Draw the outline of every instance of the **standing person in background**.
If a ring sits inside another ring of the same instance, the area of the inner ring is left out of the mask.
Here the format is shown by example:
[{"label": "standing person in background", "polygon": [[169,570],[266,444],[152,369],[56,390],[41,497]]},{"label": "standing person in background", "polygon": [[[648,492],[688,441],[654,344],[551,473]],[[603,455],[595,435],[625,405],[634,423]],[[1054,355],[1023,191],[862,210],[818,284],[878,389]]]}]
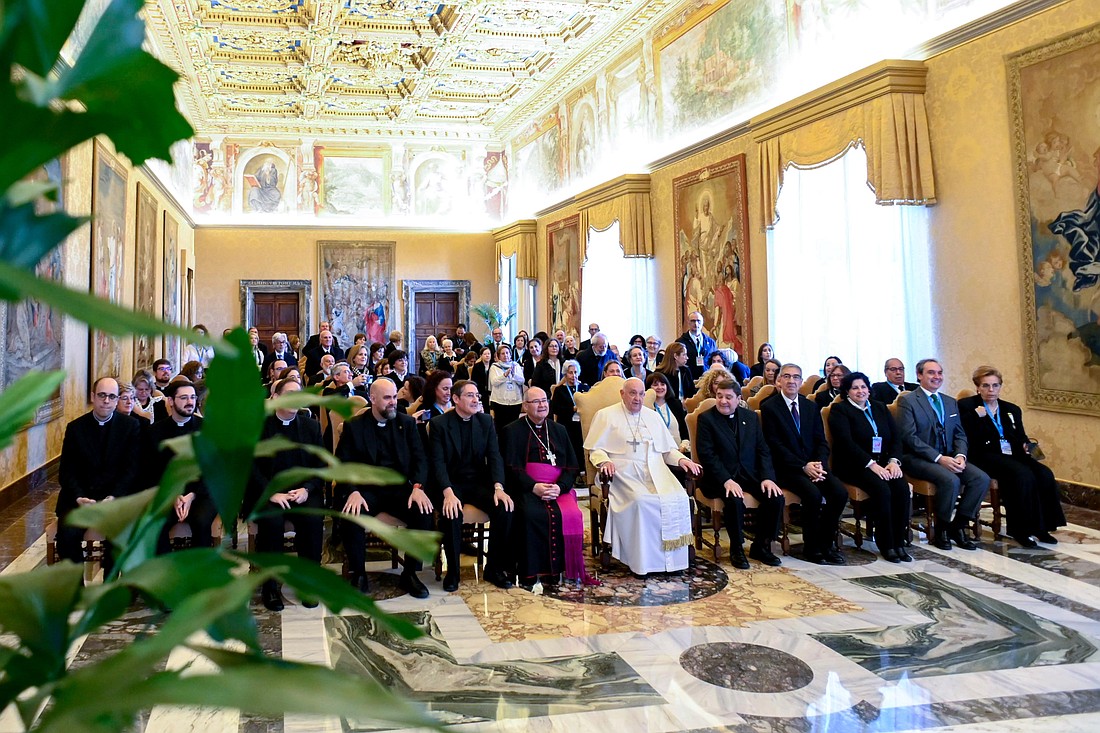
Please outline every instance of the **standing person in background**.
[{"label": "standing person in background", "polygon": [[498,433],[506,426],[518,419],[521,409],[525,379],[521,365],[513,361],[510,348],[505,343],[496,352],[497,359],[488,370],[488,378],[490,390],[490,409]]},{"label": "standing person in background", "polygon": [[706,368],[707,358],[717,347],[714,339],[703,331],[704,320],[702,314],[696,310],[688,314],[688,329],[676,340],[684,345],[688,357],[687,366],[693,380],[699,380]]}]

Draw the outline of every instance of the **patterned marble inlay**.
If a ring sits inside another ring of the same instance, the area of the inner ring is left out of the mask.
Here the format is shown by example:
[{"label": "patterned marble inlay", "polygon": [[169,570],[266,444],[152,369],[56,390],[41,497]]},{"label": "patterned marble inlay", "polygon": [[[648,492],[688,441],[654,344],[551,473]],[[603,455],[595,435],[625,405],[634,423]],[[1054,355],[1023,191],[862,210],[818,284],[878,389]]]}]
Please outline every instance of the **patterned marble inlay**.
[{"label": "patterned marble inlay", "polygon": [[697,644],[680,655],[680,665],[691,675],[711,684],[733,690],[762,693],[788,692],[808,685],[813,679],[813,671],[807,664],[791,654],[759,645],[729,642]]},{"label": "patterned marble inlay", "polygon": [[899,679],[906,675],[917,677],[1096,661],[1100,656],[1096,646],[1081,634],[1060,624],[1027,613],[1005,603],[925,573],[900,574],[854,578],[848,581],[890,599],[930,619],[926,623],[811,635],[818,641],[887,679]]},{"label": "patterned marble inlay", "polygon": [[[600,573],[603,586],[580,586],[570,582],[544,588],[544,596],[572,602],[616,606],[661,606],[698,600],[711,596],[725,588],[729,578],[722,567],[697,557],[694,566],[680,573],[655,573],[645,578],[639,578],[633,575],[626,566],[617,563],[608,571]],[[590,572],[595,572],[595,567],[590,567]],[[589,565],[594,565],[589,557]]]},{"label": "patterned marble inlay", "polygon": [[[663,704],[664,700],[616,653],[595,653],[545,659],[523,659],[489,663],[459,664],[429,611],[394,614],[420,627],[426,635],[409,642],[364,616],[338,616],[325,618],[325,631],[335,669],[371,677],[404,698],[424,703],[442,722],[449,724],[539,716]],[[365,730],[359,723],[345,720],[345,730]]]}]

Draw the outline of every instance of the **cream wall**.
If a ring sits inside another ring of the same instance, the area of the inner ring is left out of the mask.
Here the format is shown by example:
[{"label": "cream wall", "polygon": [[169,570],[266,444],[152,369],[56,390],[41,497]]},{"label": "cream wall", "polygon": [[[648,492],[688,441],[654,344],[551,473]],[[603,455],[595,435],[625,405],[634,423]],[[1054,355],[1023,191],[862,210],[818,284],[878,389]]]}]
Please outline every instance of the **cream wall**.
[{"label": "cream wall", "polygon": [[396,241],[395,283],[397,288],[397,311],[390,323],[397,328],[402,328],[404,304],[401,300],[401,280],[453,279],[471,281],[471,304],[497,301],[497,290],[494,243],[490,233],[460,233],[419,230],[297,228],[203,228],[196,230],[195,248],[198,265],[196,272],[196,322],[202,322],[215,333],[240,322],[241,309],[239,283],[240,279],[310,279],[313,283],[312,326],[319,324],[319,262],[317,241],[324,240],[367,241]]},{"label": "cream wall", "polygon": [[[87,327],[76,319],[64,318],[64,362],[67,375],[63,388],[63,415],[48,423],[31,427],[17,434],[12,445],[0,452],[0,487],[5,487],[47,464],[60,453],[65,427],[69,421],[88,410],[89,335]],[[126,225],[124,237],[123,278],[123,305],[130,307],[134,304],[136,215],[137,183],[141,183],[156,198],[158,207],[155,266],[156,293],[154,302],[159,312],[163,292],[162,279],[163,213],[167,209],[180,224],[178,242],[193,262],[193,231],[174,201],[157,187],[143,169],[133,167],[125,158],[117,156],[128,172]],[[66,211],[76,215],[91,214],[92,197],[93,144],[89,141],[71,150],[64,158],[65,181],[63,195]],[[90,285],[90,225],[84,225],[65,242],[64,277],[67,287],[86,291]],[[134,372],[133,341],[131,336],[123,341],[123,379],[128,380]],[[106,150],[114,152],[110,142],[105,141]]]}]

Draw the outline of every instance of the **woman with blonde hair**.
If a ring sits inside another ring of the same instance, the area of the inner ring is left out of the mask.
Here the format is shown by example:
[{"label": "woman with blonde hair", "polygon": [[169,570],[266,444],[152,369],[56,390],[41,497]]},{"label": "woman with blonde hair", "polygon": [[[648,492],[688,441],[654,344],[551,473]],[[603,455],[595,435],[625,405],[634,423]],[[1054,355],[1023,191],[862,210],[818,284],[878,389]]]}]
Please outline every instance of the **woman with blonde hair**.
[{"label": "woman with blonde hair", "polygon": [[425,377],[436,369],[436,365],[442,353],[436,336],[430,335],[425,338],[424,348],[420,352],[419,374]]}]

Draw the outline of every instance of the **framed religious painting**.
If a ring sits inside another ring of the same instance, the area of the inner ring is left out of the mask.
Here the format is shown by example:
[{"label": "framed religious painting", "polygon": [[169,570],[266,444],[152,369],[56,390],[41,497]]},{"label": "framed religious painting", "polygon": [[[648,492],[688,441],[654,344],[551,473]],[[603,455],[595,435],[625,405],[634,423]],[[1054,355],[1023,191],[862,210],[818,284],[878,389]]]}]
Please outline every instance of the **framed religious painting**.
[{"label": "framed religious painting", "polygon": [[395,242],[361,241],[318,241],[321,290],[320,314],[329,320],[332,332],[341,343],[352,344],[356,333],[366,333],[368,342],[387,343],[389,331],[395,327]]},{"label": "framed religious painting", "polygon": [[[137,187],[137,204],[135,228],[135,287],[134,310],[143,314],[155,317],[157,238],[158,202],[151,192],[139,183]],[[134,367],[151,364],[156,358],[154,338],[147,335],[134,335]]]},{"label": "framed religious painting", "polygon": [[[165,322],[180,325],[180,280],[179,271],[180,255],[178,243],[178,223],[166,210],[163,215],[162,288],[162,318]],[[164,335],[162,357],[171,361],[174,368],[178,370],[182,366],[179,362],[181,345],[179,336],[172,334]]]},{"label": "framed religious painting", "polygon": [[[119,162],[100,142],[95,141],[93,161],[91,290],[95,296],[121,305],[123,295],[127,189],[127,171]],[[89,385],[100,376],[121,376],[123,361],[122,343],[119,338],[93,328],[91,334]]]},{"label": "framed religious painting", "polygon": [[673,205],[678,294],[677,300],[679,327],[684,325],[688,313],[698,311],[704,315],[704,326],[722,348],[733,348],[740,356],[753,345],[749,259],[747,192],[745,158],[742,154],[677,177],[673,182]]},{"label": "framed religious painting", "polygon": [[1025,349],[1025,372],[1028,403],[1037,407],[1060,411],[1100,415],[1100,186],[1100,151],[1097,147],[1097,101],[1100,97],[1100,24],[1091,28],[1009,56],[1007,60],[1015,175]]},{"label": "framed religious painting", "polygon": [[[34,297],[12,303],[0,302],[0,342],[4,352],[0,360],[0,393],[31,371],[43,372],[64,369],[64,320],[61,312]],[[58,186],[54,201],[41,196],[35,206],[39,215],[46,215],[65,208],[66,157],[61,157],[46,163],[27,178],[27,182],[48,182]],[[35,265],[38,278],[62,282],[65,244],[55,247]],[[61,386],[37,410],[32,424],[40,424],[56,419],[63,411]]]},{"label": "framed religious painting", "polygon": [[549,224],[546,229],[549,285],[548,292],[551,333],[561,328],[568,335],[578,336],[580,329],[581,259],[579,216],[575,215]]}]

